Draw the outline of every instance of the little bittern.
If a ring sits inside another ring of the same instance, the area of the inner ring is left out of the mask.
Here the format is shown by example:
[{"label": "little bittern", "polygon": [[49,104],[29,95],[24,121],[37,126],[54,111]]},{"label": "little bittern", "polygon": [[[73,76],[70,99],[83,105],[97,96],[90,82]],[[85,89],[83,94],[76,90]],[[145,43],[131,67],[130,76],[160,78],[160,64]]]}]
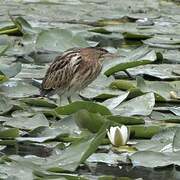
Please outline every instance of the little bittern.
[{"label": "little bittern", "polygon": [[89,85],[99,74],[102,68],[103,59],[106,57],[113,55],[106,50],[102,48],[86,47],[88,48],[76,48],[70,49],[66,51],[60,56],[56,57],[48,69],[44,78],[42,82],[41,89],[41,93],[40,91],[41,96],[46,96],[48,97],[52,95],[57,94],[61,97],[63,95],[67,96],[69,102],[71,102],[70,98],[72,94],[83,89]]}]

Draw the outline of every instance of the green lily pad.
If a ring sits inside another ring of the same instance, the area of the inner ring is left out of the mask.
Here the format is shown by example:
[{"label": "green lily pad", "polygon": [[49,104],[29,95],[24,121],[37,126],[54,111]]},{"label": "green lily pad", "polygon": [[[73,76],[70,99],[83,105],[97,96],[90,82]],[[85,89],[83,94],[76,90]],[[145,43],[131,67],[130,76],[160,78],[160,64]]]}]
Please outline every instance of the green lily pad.
[{"label": "green lily pad", "polygon": [[164,48],[171,49],[176,49],[180,48],[180,36],[176,35],[169,35],[165,34],[167,35],[156,35],[153,37],[149,39],[143,41],[144,44],[154,47]]},{"label": "green lily pad", "polygon": [[20,101],[22,101],[29,105],[34,106],[38,106],[45,107],[54,108],[58,106],[52,101],[44,98],[25,98]]},{"label": "green lily pad", "polygon": [[107,77],[103,75],[100,75],[96,80],[92,82],[89,86],[80,92],[80,95],[85,98],[92,99],[105,99],[117,96],[120,92],[117,90],[113,90],[109,88],[110,83],[115,79],[112,77]]},{"label": "green lily pad", "polygon": [[134,167],[135,166],[141,166],[155,168],[153,167],[158,167],[167,166],[173,163],[169,161],[168,156],[164,154],[159,152],[147,151],[140,151],[138,152],[137,152],[130,156],[131,161]]},{"label": "green lily pad", "polygon": [[148,64],[146,65],[145,65],[133,68],[128,69],[128,71],[132,76],[143,75],[148,75],[148,76],[157,78],[162,80],[166,80],[179,79],[179,75],[178,75],[174,73],[172,73],[176,70],[180,69],[180,65],[178,64]]},{"label": "green lily pad", "polygon": [[129,126],[130,130],[131,137],[134,138],[142,138],[147,139],[152,137],[156,134],[160,132],[162,128],[160,126],[156,125],[131,125],[133,126]]},{"label": "green lily pad", "polygon": [[[114,109],[113,110],[114,114],[118,114],[122,116],[128,116],[137,115],[141,115],[145,116],[150,114],[152,111],[155,104],[155,98],[153,93],[147,93],[147,94],[140,96],[139,96],[128,101],[124,102]],[[138,107],[137,105],[138,103]]]},{"label": "green lily pad", "polygon": [[126,156],[118,154],[112,153],[114,152],[111,152],[107,153],[95,153],[90,156],[86,161],[88,163],[105,163],[109,165],[118,165],[118,163],[119,161],[124,162],[126,162]]},{"label": "green lily pad", "polygon": [[11,64],[10,66],[5,64],[1,64],[0,67],[0,74],[6,75],[5,76],[10,78],[16,76],[21,70],[21,63],[14,63],[16,64]]},{"label": "green lily pad", "polygon": [[105,116],[107,119],[116,123],[127,125],[128,125],[144,124],[145,123],[144,119],[141,117],[134,117],[136,116],[132,117],[134,116],[128,117],[117,115],[111,115],[109,116]]},{"label": "green lily pad", "polygon": [[13,80],[6,82],[0,85],[0,89],[5,96],[13,98],[19,98],[28,97],[30,96],[39,94],[39,89],[29,84],[22,81],[18,81]]},{"label": "green lily pad", "polygon": [[14,138],[18,137],[20,133],[19,134],[19,129],[17,128],[0,128],[0,137],[1,139]]},{"label": "green lily pad", "polygon": [[119,91],[120,95],[116,96],[118,97],[111,98],[103,102],[102,104],[109,108],[110,110],[115,108],[125,100],[129,94],[129,92],[124,92],[120,93]]},{"label": "green lily pad", "polygon": [[90,112],[95,113],[100,113],[102,115],[110,115],[111,113],[109,109],[104,106],[97,103],[92,102],[88,101],[78,101],[74,102],[68,105],[55,108],[55,112],[58,114],[63,115],[69,115],[74,113],[82,109],[85,109]]},{"label": "green lily pad", "polygon": [[10,100],[6,97],[2,95],[0,95],[0,115],[4,114],[11,110],[13,107],[13,106]]},{"label": "green lily pad", "polygon": [[162,121],[172,123],[180,123],[180,117],[175,115],[171,113],[165,113],[154,111],[151,113],[151,119],[158,121]]},{"label": "green lily pad", "polygon": [[16,127],[20,129],[32,130],[38,127],[43,126],[49,126],[49,123],[45,116],[42,114],[38,114],[32,117],[33,118],[24,117],[20,117],[20,116],[5,122],[3,125],[6,126]]},{"label": "green lily pad", "polygon": [[124,58],[120,58],[112,59],[112,60],[107,62],[104,67],[103,70],[104,74],[108,76],[120,71],[126,70],[126,69],[142,65],[148,64],[156,60],[157,59],[156,54],[154,50],[151,50],[146,47],[141,47],[132,51],[128,56]]},{"label": "green lily pad", "polygon": [[75,171],[80,164],[85,162],[85,161],[89,156],[95,152],[98,147],[102,142],[102,141],[106,134],[106,129],[109,125],[109,122],[102,127],[96,135],[91,136],[73,144],[65,150],[62,152],[61,156],[57,155],[55,155],[47,159],[47,161],[44,166],[44,167],[50,171],[55,172],[61,172],[65,170],[71,171]]},{"label": "green lily pad", "polygon": [[146,83],[143,78],[139,77],[137,77],[137,86],[141,91],[145,93],[150,92],[152,92],[158,95],[156,98],[156,100],[163,100],[161,101],[171,100],[170,93],[170,92],[176,90],[167,82],[154,82]]},{"label": "green lily pad", "polygon": [[69,30],[61,29],[52,29],[50,30],[43,30],[38,36],[36,42],[36,48],[43,51],[53,51],[62,52],[70,48],[77,47],[85,47],[89,46],[89,45],[84,38],[79,35],[75,35],[70,32]]},{"label": "green lily pad", "polygon": [[90,131],[96,133],[94,132],[98,132],[98,131],[104,123],[106,120],[107,119],[100,114],[98,113],[91,113],[84,109],[81,110],[75,113],[73,117],[74,117],[75,121],[80,128],[88,129]]},{"label": "green lily pad", "polygon": [[173,141],[173,151],[176,152],[180,151],[180,143],[179,139],[180,137],[180,128],[177,128],[176,133],[175,131],[175,135]]},{"label": "green lily pad", "polygon": [[12,162],[14,163],[9,163],[1,164],[0,167],[0,174],[3,179],[22,179],[22,177],[26,177],[27,180],[33,179],[34,177],[33,172],[31,168],[30,167],[29,169],[30,165],[21,164],[17,162]]}]

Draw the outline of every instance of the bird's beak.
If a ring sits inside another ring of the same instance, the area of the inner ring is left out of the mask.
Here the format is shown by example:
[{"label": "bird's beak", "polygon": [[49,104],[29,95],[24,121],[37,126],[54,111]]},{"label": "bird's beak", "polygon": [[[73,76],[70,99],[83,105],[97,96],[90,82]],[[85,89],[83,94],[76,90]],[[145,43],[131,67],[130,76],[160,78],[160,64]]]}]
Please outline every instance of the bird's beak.
[{"label": "bird's beak", "polygon": [[117,54],[109,53],[107,53],[102,56],[105,58],[114,58],[119,57]]}]

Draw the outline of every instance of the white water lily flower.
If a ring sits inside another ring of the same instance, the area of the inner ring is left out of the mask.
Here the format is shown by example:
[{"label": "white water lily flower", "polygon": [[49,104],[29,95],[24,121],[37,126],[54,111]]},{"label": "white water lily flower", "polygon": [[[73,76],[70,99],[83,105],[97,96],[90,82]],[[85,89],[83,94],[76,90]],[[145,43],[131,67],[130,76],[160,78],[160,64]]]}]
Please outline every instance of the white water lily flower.
[{"label": "white water lily flower", "polygon": [[114,146],[118,146],[125,145],[127,143],[129,136],[128,128],[124,125],[123,124],[120,128],[119,126],[114,127],[110,127],[110,130],[107,130],[107,134],[110,141]]}]

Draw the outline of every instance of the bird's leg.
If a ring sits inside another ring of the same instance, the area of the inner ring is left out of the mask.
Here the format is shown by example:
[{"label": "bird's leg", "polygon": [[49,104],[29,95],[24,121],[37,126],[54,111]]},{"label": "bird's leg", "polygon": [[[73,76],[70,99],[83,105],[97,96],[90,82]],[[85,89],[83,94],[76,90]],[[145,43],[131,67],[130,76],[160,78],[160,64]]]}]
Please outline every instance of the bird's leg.
[{"label": "bird's leg", "polygon": [[127,74],[126,75],[131,79],[134,79],[134,77],[126,70],[123,71]]},{"label": "bird's leg", "polygon": [[68,96],[67,99],[70,105],[71,102],[72,104],[71,96]]},{"label": "bird's leg", "polygon": [[56,104],[57,102],[58,106],[61,106],[61,96],[59,94],[58,97]]}]

